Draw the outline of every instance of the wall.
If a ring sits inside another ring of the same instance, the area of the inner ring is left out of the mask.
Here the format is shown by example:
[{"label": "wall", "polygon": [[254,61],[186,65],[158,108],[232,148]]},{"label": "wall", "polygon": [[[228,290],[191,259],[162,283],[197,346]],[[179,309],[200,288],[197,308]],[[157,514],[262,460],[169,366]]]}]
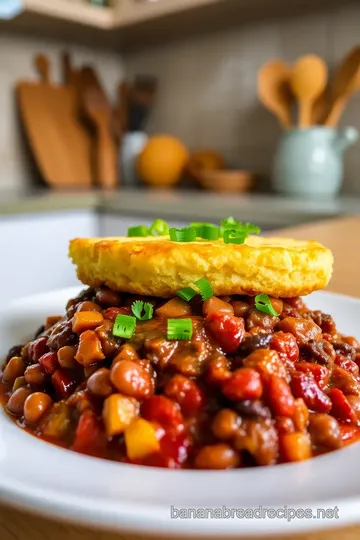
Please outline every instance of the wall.
[{"label": "wall", "polygon": [[0,32],[0,189],[11,187],[21,187],[33,181],[31,166],[31,161],[24,145],[24,139],[21,134],[16,109],[14,87],[16,81],[37,78],[33,64],[34,56],[39,52],[48,54],[51,63],[54,80],[60,80],[61,67],[60,58],[61,53],[65,48],[69,48],[73,54],[74,64],[91,63],[96,65],[109,92],[113,92],[116,85],[123,76],[123,68],[120,54],[77,46],[56,41],[47,41],[27,36]]},{"label": "wall", "polygon": [[[265,175],[269,173],[274,148],[280,131],[275,118],[259,105],[256,95],[256,75],[259,68],[265,61],[277,57],[292,63],[299,55],[310,53],[320,54],[333,67],[351,47],[360,43],[360,4],[357,0],[346,6],[342,6],[339,0],[339,6],[320,13],[255,23],[230,30],[173,43],[126,56],[126,65],[129,73],[148,72],[158,75],[161,81],[158,101],[148,128],[154,132],[172,132],[184,140],[191,147],[212,147],[222,151],[232,165],[249,168]],[[346,154],[346,178],[344,187],[347,192],[360,194],[360,142]],[[351,102],[344,115],[341,124],[351,124],[360,129],[360,93]]]}]

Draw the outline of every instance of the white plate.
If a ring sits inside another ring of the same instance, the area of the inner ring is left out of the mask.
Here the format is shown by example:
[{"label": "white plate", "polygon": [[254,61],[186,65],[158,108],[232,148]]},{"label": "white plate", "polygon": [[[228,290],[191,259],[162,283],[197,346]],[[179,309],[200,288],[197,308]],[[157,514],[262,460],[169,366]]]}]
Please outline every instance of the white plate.
[{"label": "white plate", "polygon": [[[124,465],[79,455],[38,440],[20,429],[1,412],[0,417],[0,499],[13,505],[46,515],[108,529],[134,533],[175,536],[241,537],[245,536],[302,532],[322,528],[348,525],[360,521],[360,444],[354,444],[347,448],[303,463],[225,472],[175,471]],[[18,300],[0,311],[0,355],[6,354],[7,349],[30,335],[43,322],[45,315],[62,313],[67,300],[77,294],[78,289],[67,289]],[[171,519],[171,508],[253,508],[282,508],[285,504],[289,508],[325,509],[339,507],[339,519],[295,519],[289,522],[285,519],[239,519]],[[340,331],[359,336],[360,300],[328,293],[314,293],[307,301],[308,305],[334,315]]]}]

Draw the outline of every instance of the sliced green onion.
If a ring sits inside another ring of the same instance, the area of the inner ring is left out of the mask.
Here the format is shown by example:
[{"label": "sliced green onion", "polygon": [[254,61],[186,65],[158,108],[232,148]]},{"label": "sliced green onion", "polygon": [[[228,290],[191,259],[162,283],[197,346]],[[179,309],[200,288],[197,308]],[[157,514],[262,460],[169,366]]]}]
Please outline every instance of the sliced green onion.
[{"label": "sliced green onion", "polygon": [[241,224],[243,229],[247,231],[250,235],[252,233],[255,234],[259,234],[261,233],[261,229],[258,226],[251,223],[246,222],[246,223]]},{"label": "sliced green onion", "polygon": [[113,328],[113,335],[117,337],[129,339],[134,335],[136,327],[136,319],[135,317],[122,314],[118,314],[116,318]]},{"label": "sliced green onion", "polygon": [[193,222],[195,223],[191,223],[191,227],[196,229],[197,237],[208,240],[216,240],[218,239],[220,235],[220,231],[219,227],[213,224],[209,223]]},{"label": "sliced green onion", "polygon": [[188,302],[198,294],[192,287],[188,287],[181,289],[177,294],[179,297],[187,302]]},{"label": "sliced green onion", "polygon": [[127,236],[130,237],[144,237],[149,236],[149,230],[147,226],[143,225],[139,225],[139,226],[130,227],[127,232]]},{"label": "sliced green onion", "polygon": [[151,303],[138,300],[136,300],[132,305],[131,309],[136,318],[142,321],[149,320],[153,317],[153,306]]},{"label": "sliced green onion", "polygon": [[243,232],[247,235],[252,234],[260,234],[261,230],[258,226],[248,222],[244,223],[236,220],[232,216],[220,222],[220,234],[224,237],[227,230]]},{"label": "sliced green onion", "polygon": [[271,303],[271,301],[268,295],[264,294],[260,294],[255,297],[255,305],[256,309],[262,312],[273,316],[277,316],[279,315],[273,307]]},{"label": "sliced green onion", "polygon": [[169,234],[169,227],[165,220],[160,219],[156,219],[152,224],[149,229],[149,231],[150,235],[155,236],[165,236]]},{"label": "sliced green onion", "polygon": [[196,240],[196,229],[191,227],[186,227],[182,229],[170,228],[169,232],[170,238],[170,240],[177,242],[191,242]]},{"label": "sliced green onion", "polygon": [[240,229],[239,230],[235,229],[236,230],[225,230],[224,232],[223,239],[225,244],[244,244],[246,239],[248,235],[246,232]]},{"label": "sliced green onion", "polygon": [[167,324],[167,340],[191,340],[193,333],[192,319],[168,319]]},{"label": "sliced green onion", "polygon": [[206,278],[201,278],[201,279],[195,282],[194,284],[197,288],[198,289],[203,301],[204,301],[213,296],[213,290],[211,285],[209,282]]}]

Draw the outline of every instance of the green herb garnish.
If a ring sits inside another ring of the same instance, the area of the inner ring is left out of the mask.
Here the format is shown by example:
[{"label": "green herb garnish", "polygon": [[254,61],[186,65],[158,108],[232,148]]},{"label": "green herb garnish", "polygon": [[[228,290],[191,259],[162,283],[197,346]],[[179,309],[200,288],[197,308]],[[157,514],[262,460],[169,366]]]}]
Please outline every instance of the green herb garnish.
[{"label": "green herb garnish", "polygon": [[143,321],[150,320],[153,316],[153,310],[154,312],[153,306],[151,303],[138,300],[137,300],[132,304],[131,308],[132,312],[138,320]]},{"label": "green herb garnish", "polygon": [[277,316],[279,315],[273,307],[271,303],[271,301],[268,295],[264,294],[260,294],[255,297],[255,305],[256,309],[262,312],[273,316]]}]

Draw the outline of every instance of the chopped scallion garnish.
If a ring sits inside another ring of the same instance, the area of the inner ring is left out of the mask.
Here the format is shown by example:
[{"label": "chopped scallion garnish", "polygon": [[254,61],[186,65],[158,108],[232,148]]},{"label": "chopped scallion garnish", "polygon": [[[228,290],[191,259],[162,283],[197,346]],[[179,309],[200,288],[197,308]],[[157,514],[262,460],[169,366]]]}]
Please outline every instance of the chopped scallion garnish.
[{"label": "chopped scallion garnish", "polygon": [[169,231],[170,239],[171,240],[175,242],[191,242],[196,240],[196,229],[191,227],[187,227],[180,229],[172,228],[171,227]]},{"label": "chopped scallion garnish", "polygon": [[220,235],[220,231],[219,227],[213,224],[209,223],[193,222],[195,223],[191,223],[191,227],[196,229],[197,237],[208,240],[216,240],[218,239]]},{"label": "chopped scallion garnish", "polygon": [[268,295],[264,294],[260,294],[255,297],[255,305],[256,309],[262,312],[273,316],[277,316],[279,315],[273,307],[270,299]]},{"label": "chopped scallion garnish", "polygon": [[188,302],[194,298],[198,293],[191,287],[186,287],[182,289],[176,294],[179,296],[179,297],[187,302]]},{"label": "chopped scallion garnish", "polygon": [[169,227],[165,220],[160,219],[156,219],[152,224],[149,229],[149,234],[153,236],[165,236],[169,234]]},{"label": "chopped scallion garnish", "polygon": [[204,301],[213,296],[213,290],[211,285],[207,279],[205,278],[201,278],[201,279],[195,282],[194,284],[197,289],[198,289],[203,301]]},{"label": "chopped scallion garnish", "polygon": [[246,232],[240,229],[238,230],[236,229],[234,230],[229,229],[224,231],[223,235],[223,239],[225,244],[244,244],[246,239],[248,235]]},{"label": "chopped scallion garnish", "polygon": [[132,316],[122,314],[118,314],[116,318],[113,328],[113,335],[117,337],[129,339],[134,335],[136,327],[136,318]]},{"label": "chopped scallion garnish", "polygon": [[153,306],[151,303],[138,300],[136,300],[132,305],[131,309],[136,318],[142,321],[150,320],[153,316]]},{"label": "chopped scallion garnish", "polygon": [[143,225],[138,225],[140,226],[134,226],[129,228],[127,232],[127,236],[130,237],[144,237],[149,236],[149,230],[147,226]]},{"label": "chopped scallion garnish", "polygon": [[167,340],[191,340],[193,332],[192,319],[167,319]]}]

